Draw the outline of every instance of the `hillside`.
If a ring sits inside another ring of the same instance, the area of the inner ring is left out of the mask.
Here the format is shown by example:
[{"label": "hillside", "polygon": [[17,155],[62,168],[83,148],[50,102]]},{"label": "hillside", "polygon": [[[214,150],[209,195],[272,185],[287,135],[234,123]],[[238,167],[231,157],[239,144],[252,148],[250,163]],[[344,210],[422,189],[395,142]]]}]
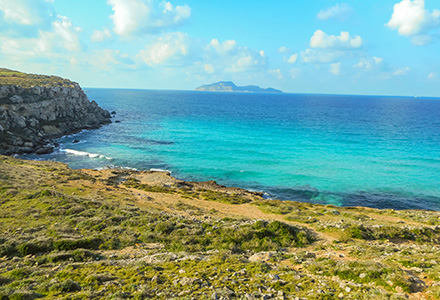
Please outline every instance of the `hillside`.
[{"label": "hillside", "polygon": [[222,187],[213,182],[185,182],[160,172],[139,172],[115,169],[103,170],[72,170],[62,163],[39,161],[26,161],[0,155],[0,299],[296,299],[438,299],[440,295],[440,213],[431,211],[403,211],[340,207],[286,201],[264,200],[258,194],[239,189]]},{"label": "hillside", "polygon": [[282,93],[282,91],[271,88],[264,89],[254,85],[244,86],[236,86],[233,82],[229,81],[222,81],[220,82],[201,86],[197,88],[196,87],[196,91],[200,91],[221,92],[236,92],[257,93]]},{"label": "hillside", "polygon": [[90,101],[79,85],[69,80],[54,76],[27,74],[0,68],[0,154],[30,153],[34,152],[39,154],[51,152],[54,147],[50,144],[52,139],[78,132],[84,129],[94,129],[111,122],[109,112],[99,107],[95,101]]}]

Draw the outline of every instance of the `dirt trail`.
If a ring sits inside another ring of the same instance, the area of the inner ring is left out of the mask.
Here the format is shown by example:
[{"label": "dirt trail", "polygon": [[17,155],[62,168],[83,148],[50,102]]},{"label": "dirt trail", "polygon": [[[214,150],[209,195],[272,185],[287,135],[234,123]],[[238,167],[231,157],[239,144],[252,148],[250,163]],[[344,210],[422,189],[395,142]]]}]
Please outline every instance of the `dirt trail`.
[{"label": "dirt trail", "polygon": [[307,224],[285,220],[283,215],[266,213],[262,212],[257,206],[249,204],[228,204],[212,201],[197,199],[188,199],[175,194],[167,194],[147,192],[132,188],[128,188],[140,202],[146,204],[144,199],[147,197],[154,199],[149,201],[149,206],[153,205],[165,211],[181,215],[187,217],[191,217],[200,218],[200,216],[193,215],[185,211],[175,209],[174,206],[179,202],[202,209],[205,213],[202,217],[209,215],[221,218],[226,217],[231,217],[261,220],[274,220],[301,227],[304,227],[316,233],[318,239],[324,242],[331,242],[337,238],[337,237],[317,231],[312,227]]}]

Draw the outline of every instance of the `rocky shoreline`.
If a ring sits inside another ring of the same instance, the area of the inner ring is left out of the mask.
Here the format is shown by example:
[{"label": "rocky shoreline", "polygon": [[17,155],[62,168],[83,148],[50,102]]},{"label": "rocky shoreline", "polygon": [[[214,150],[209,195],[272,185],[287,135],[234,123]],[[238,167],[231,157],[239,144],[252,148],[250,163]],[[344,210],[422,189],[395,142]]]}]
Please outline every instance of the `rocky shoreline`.
[{"label": "rocky shoreline", "polygon": [[[15,83],[13,79],[17,78],[24,79],[29,74],[11,72],[11,76],[0,76],[0,154],[8,155],[26,153],[34,153],[41,154],[53,152],[52,140],[59,137],[79,132],[84,129],[95,129],[112,122],[110,112],[99,107],[95,101],[90,101],[78,83],[56,77],[40,75],[34,75],[39,77],[31,78],[31,86],[27,80],[25,85],[22,80]],[[41,79],[51,79],[48,84]],[[1,72],[4,74],[9,72]]]}]

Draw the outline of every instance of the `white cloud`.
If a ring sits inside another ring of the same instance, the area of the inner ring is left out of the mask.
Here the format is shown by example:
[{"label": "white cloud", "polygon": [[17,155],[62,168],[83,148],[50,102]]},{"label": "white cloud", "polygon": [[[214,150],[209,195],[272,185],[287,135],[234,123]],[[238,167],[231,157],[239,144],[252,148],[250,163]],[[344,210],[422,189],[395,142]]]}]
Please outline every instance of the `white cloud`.
[{"label": "white cloud", "polygon": [[392,29],[397,29],[399,34],[406,36],[410,36],[418,34],[427,29],[438,24],[440,20],[440,10],[435,10],[431,13],[425,9],[425,0],[402,0],[401,2],[394,5],[393,13],[391,19],[386,25]]},{"label": "white cloud", "polygon": [[239,46],[235,40],[227,40],[223,42],[220,42],[216,39],[212,39],[209,45],[205,49],[205,59],[215,66],[215,69],[219,72],[231,73],[252,72],[258,72],[264,70],[267,64],[267,58],[264,51],[256,51],[247,47]]},{"label": "white cloud", "polygon": [[288,54],[290,53],[290,49],[286,47],[283,46],[279,48],[278,51],[279,53],[284,54]]},{"label": "white cloud", "polygon": [[341,4],[337,4],[325,10],[322,10],[317,14],[317,18],[321,20],[326,20],[332,18],[343,19],[347,17],[351,12],[352,10],[350,6],[347,4],[343,3]]},{"label": "white cloud", "polygon": [[55,48],[63,48],[69,51],[78,52],[82,50],[83,48],[79,38],[79,33],[81,32],[81,28],[77,27],[74,27],[70,19],[64,16],[58,16],[58,19],[52,23],[53,31],[51,32],[40,32],[40,37],[37,44],[42,52],[48,52]]},{"label": "white cloud", "polygon": [[280,80],[283,79],[283,74],[281,70],[282,69],[273,69],[275,70],[270,70],[268,71],[269,73],[270,74],[276,78]]},{"label": "white cloud", "polygon": [[174,6],[169,2],[159,2],[151,0],[108,0],[107,4],[111,5],[114,13],[110,16],[113,21],[115,33],[122,36],[126,36],[130,35],[156,33],[167,28],[172,28],[181,24],[191,16],[191,9],[186,4],[182,6]]},{"label": "white cloud", "polygon": [[145,63],[150,66],[163,65],[174,65],[172,66],[182,65],[184,61],[184,58],[188,56],[190,50],[191,42],[188,35],[180,32],[174,33],[169,33],[157,38],[154,43],[146,45],[146,48],[138,53],[138,57]]},{"label": "white cloud", "polygon": [[105,40],[110,39],[112,35],[109,29],[107,28],[102,29],[104,30],[95,30],[92,35],[91,38],[92,42],[102,42]]},{"label": "white cloud", "polygon": [[433,72],[432,72],[428,74],[427,78],[430,80],[436,80],[438,78],[438,74]]},{"label": "white cloud", "polygon": [[304,62],[307,63],[326,63],[331,62],[343,57],[347,57],[351,56],[351,53],[347,54],[347,51],[335,50],[330,51],[311,49],[305,49],[307,50],[301,52],[301,56]]},{"label": "white cloud", "polygon": [[391,74],[394,76],[403,76],[408,74],[410,70],[410,68],[408,67],[403,67],[405,68],[401,68],[396,70]]},{"label": "white cloud", "polygon": [[112,70],[114,66],[119,66],[119,68],[132,69],[136,68],[138,66],[129,56],[129,55],[118,50],[108,49],[101,50],[95,51],[89,56],[87,56],[87,63],[97,69],[102,70]]},{"label": "white cloud", "polygon": [[411,38],[411,43],[412,43],[417,46],[422,46],[427,45],[431,43],[433,39],[432,38],[430,35],[416,35]]},{"label": "white cloud", "polygon": [[378,57],[374,57],[370,58],[361,58],[358,63],[353,66],[355,68],[362,69],[368,71],[369,71],[373,70],[382,65],[383,59]]},{"label": "white cloud", "polygon": [[288,63],[293,64],[297,61],[298,55],[299,54],[294,53],[296,54],[291,55],[287,60]]},{"label": "white cloud", "polygon": [[343,49],[354,49],[362,47],[362,40],[360,36],[350,37],[349,32],[342,31],[339,36],[332,35],[328,35],[321,30],[316,30],[310,41],[310,47],[315,48],[320,48]]},{"label": "white cloud", "polygon": [[210,45],[212,47],[219,53],[222,54],[226,53],[231,52],[237,48],[237,44],[235,40],[228,40],[221,43],[216,39],[215,38],[211,40]]},{"label": "white cloud", "polygon": [[338,63],[334,63],[330,64],[330,67],[329,72],[333,74],[334,75],[338,75],[340,74],[341,64],[339,61]]},{"label": "white cloud", "polygon": [[14,23],[28,26],[32,26],[43,23],[48,16],[51,16],[52,12],[52,7],[47,3],[51,1],[37,0],[0,0],[0,11],[2,11],[4,19],[9,23]]},{"label": "white cloud", "polygon": [[82,64],[83,59],[78,58],[83,52],[84,47],[80,39],[80,35],[81,29],[74,26],[68,17],[58,16],[56,20],[52,22],[51,29],[47,31],[39,30],[38,37],[32,38],[27,37],[13,38],[0,35],[0,52],[2,57],[6,58],[11,65],[22,66],[27,66],[31,63],[36,64],[49,64],[57,67],[66,64],[71,65]]}]

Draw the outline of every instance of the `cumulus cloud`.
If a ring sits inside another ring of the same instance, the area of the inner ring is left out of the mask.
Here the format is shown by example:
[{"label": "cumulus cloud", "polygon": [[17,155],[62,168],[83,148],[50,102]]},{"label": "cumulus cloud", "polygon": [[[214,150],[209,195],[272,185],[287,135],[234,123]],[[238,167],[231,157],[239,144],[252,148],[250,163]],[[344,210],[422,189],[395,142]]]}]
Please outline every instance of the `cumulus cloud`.
[{"label": "cumulus cloud", "polygon": [[283,54],[284,54],[284,61],[288,62],[289,64],[293,64],[297,61],[298,57],[298,53],[293,53],[295,52],[288,48],[283,46],[278,49],[278,53]]},{"label": "cumulus cloud", "polygon": [[339,61],[338,63],[334,63],[330,64],[330,67],[329,72],[333,74],[334,75],[338,75],[340,74],[341,64]]},{"label": "cumulus cloud", "polygon": [[51,29],[46,31],[40,29],[38,37],[32,38],[25,37],[17,38],[12,38],[5,36],[0,36],[0,51],[3,57],[7,57],[8,61],[18,66],[25,65],[29,62],[47,61],[55,64],[62,63],[76,64],[79,61],[73,55],[81,54],[84,47],[80,39],[80,35],[81,29],[73,25],[70,19],[64,16],[59,16],[51,23]]},{"label": "cumulus cloud", "polygon": [[297,61],[298,55],[299,54],[294,53],[296,54],[291,55],[287,60],[288,63],[293,64]]},{"label": "cumulus cloud", "polygon": [[323,10],[322,10],[317,14],[317,18],[321,20],[325,20],[333,18],[339,19],[343,19],[347,17],[351,12],[352,10],[350,6],[347,4],[343,3],[341,4],[337,4],[327,9]]},{"label": "cumulus cloud", "polygon": [[431,12],[425,9],[425,0],[403,0],[393,6],[393,13],[390,20],[386,25],[390,28],[398,31],[399,35],[410,37],[413,44],[421,46],[431,43],[431,35],[425,34],[438,26],[440,22],[440,10],[435,9]]},{"label": "cumulus cloud", "polygon": [[52,15],[53,11],[52,7],[47,3],[52,1],[38,0],[0,0],[0,10],[3,14],[3,18],[6,22],[29,26],[33,26],[44,22],[48,16]]},{"label": "cumulus cloud", "polygon": [[270,70],[268,71],[270,75],[271,75],[280,80],[283,79],[283,74],[281,70],[282,69],[273,69],[275,70]]},{"label": "cumulus cloud", "polygon": [[87,63],[101,70],[112,70],[113,66],[118,66],[119,68],[132,69],[136,67],[135,63],[129,55],[118,50],[108,49],[101,49],[103,50],[94,51],[87,61]]},{"label": "cumulus cloud", "polygon": [[206,59],[215,66],[215,69],[221,72],[229,73],[252,72],[252,71],[256,72],[264,70],[267,64],[267,58],[264,51],[256,51],[244,46],[239,46],[235,40],[228,40],[220,42],[216,39],[212,39],[205,49],[206,53],[205,54]]},{"label": "cumulus cloud", "polygon": [[342,31],[339,36],[332,35],[328,35],[321,30],[316,30],[310,41],[310,47],[315,48],[326,48],[339,49],[337,48],[344,49],[354,49],[362,47],[362,40],[360,36],[350,37],[349,32]]},{"label": "cumulus cloud", "polygon": [[286,54],[290,53],[291,50],[288,48],[284,46],[283,46],[279,48],[278,51],[278,52],[282,54]]},{"label": "cumulus cloud", "polygon": [[146,64],[150,66],[165,65],[171,65],[175,66],[183,64],[190,51],[191,42],[189,37],[186,33],[177,32],[175,33],[169,33],[157,38],[153,43],[146,45],[146,48],[138,53],[138,57]]},{"label": "cumulus cloud", "polygon": [[378,57],[375,57],[375,56],[371,58],[361,58],[358,63],[353,66],[355,68],[362,69],[368,71],[373,70],[382,65],[383,59]]},{"label": "cumulus cloud", "polygon": [[108,0],[108,4],[112,6],[113,14],[111,15],[114,25],[114,32],[119,35],[126,36],[140,34],[147,34],[160,32],[162,29],[173,28],[179,26],[191,16],[191,10],[188,5],[178,6],[174,6],[169,2],[159,2],[151,0]]},{"label": "cumulus cloud", "polygon": [[81,51],[83,47],[80,41],[79,34],[81,32],[81,28],[77,27],[74,27],[70,19],[64,16],[58,16],[58,19],[52,23],[53,31],[49,32],[40,32],[40,37],[37,43],[42,52],[48,52],[55,48],[63,48],[67,50],[72,52],[76,52]]},{"label": "cumulus cloud", "polygon": [[95,30],[92,35],[91,38],[92,42],[102,42],[106,40],[111,38],[112,35],[109,29],[107,28],[102,29],[104,30]]}]

